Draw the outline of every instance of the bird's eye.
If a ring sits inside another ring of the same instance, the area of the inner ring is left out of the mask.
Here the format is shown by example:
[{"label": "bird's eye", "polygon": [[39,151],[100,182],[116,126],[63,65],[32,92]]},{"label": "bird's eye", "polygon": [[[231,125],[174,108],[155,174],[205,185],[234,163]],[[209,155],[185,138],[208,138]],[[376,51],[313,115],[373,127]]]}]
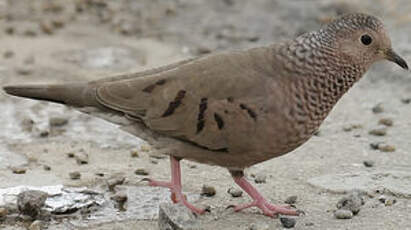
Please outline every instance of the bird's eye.
[{"label": "bird's eye", "polygon": [[372,43],[372,39],[371,36],[367,35],[369,34],[366,34],[362,35],[360,39],[362,43],[362,44],[367,46],[371,44]]}]

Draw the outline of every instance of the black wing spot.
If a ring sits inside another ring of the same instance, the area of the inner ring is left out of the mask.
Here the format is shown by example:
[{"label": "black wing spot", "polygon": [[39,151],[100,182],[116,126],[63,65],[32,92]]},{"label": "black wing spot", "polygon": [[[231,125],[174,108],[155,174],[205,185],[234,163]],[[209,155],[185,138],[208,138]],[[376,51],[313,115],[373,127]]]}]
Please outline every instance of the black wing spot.
[{"label": "black wing spot", "polygon": [[147,93],[151,93],[157,85],[164,85],[166,81],[165,79],[160,79],[162,80],[157,80],[159,81],[155,82],[155,84],[152,84],[144,88],[142,91]]},{"label": "black wing spot", "polygon": [[204,146],[192,141],[185,139],[179,138],[175,138],[181,141],[194,146],[208,151],[217,152],[221,152],[225,153],[229,152],[228,148],[222,148],[214,149]]},{"label": "black wing spot", "polygon": [[177,107],[181,105],[182,99],[184,98],[186,91],[184,90],[180,90],[177,94],[174,100],[175,101],[170,102],[168,107],[166,111],[163,113],[162,117],[166,117],[172,115]]},{"label": "black wing spot", "polygon": [[200,103],[199,106],[199,111],[197,125],[197,134],[201,132],[203,129],[205,124],[204,115],[205,112],[207,108],[207,98],[202,98]]},{"label": "black wing spot", "polygon": [[224,122],[222,118],[219,114],[215,113],[214,114],[214,118],[217,124],[218,128],[219,129],[221,130],[224,126]]},{"label": "black wing spot", "polygon": [[156,83],[156,85],[161,85],[165,84],[166,80],[164,79],[160,79],[162,80],[158,80]]},{"label": "black wing spot", "polygon": [[153,91],[156,86],[157,85],[153,84],[151,85],[150,85],[146,87],[142,90],[143,92],[150,93]]},{"label": "black wing spot", "polygon": [[244,104],[240,104],[240,108],[244,110],[246,110],[250,117],[254,119],[256,122],[257,118],[257,115],[255,111],[254,111],[250,108]]}]

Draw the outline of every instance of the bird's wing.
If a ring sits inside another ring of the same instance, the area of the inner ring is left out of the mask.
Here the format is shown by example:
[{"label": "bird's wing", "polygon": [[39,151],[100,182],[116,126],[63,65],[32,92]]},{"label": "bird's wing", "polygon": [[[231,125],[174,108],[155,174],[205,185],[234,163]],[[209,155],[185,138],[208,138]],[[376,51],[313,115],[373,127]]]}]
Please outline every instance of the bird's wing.
[{"label": "bird's wing", "polygon": [[96,100],[108,108],[125,113],[127,117],[140,119],[150,129],[156,132],[212,150],[226,150],[234,144],[229,140],[235,140],[239,142],[246,137],[245,130],[249,135],[256,128],[256,124],[263,116],[259,117],[266,104],[267,83],[273,73],[272,56],[269,48],[259,48],[246,51],[225,53],[208,56],[188,62],[142,77],[107,81],[100,82],[96,89]]}]

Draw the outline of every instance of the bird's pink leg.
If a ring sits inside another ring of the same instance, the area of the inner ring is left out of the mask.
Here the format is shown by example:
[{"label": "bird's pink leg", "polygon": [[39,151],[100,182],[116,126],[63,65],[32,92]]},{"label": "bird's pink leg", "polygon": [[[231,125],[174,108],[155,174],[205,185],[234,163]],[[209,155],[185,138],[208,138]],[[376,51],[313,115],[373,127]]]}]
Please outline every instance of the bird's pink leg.
[{"label": "bird's pink leg", "polygon": [[181,176],[180,161],[180,160],[172,156],[170,156],[171,170],[171,182],[156,181],[151,179],[145,179],[150,182],[149,183],[150,186],[165,187],[170,189],[171,193],[171,198],[174,203],[181,203],[188,208],[194,212],[194,213],[201,214],[205,212],[205,211],[206,210],[197,208],[187,201],[186,197],[185,196],[182,192]]},{"label": "bird's pink leg", "polygon": [[238,205],[234,207],[234,211],[239,211],[251,207],[257,207],[261,209],[265,215],[272,217],[278,214],[291,215],[298,215],[301,213],[297,210],[293,210],[288,206],[280,206],[271,204],[249,183],[244,176],[242,171],[230,171],[236,184],[240,186],[254,201],[248,204]]}]

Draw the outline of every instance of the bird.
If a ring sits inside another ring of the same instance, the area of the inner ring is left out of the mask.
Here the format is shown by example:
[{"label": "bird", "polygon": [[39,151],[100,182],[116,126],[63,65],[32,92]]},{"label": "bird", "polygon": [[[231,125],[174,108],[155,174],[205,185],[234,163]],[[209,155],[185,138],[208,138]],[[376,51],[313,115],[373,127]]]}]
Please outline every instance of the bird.
[{"label": "bird", "polygon": [[157,151],[170,156],[171,174],[171,181],[161,181],[145,178],[149,185],[170,188],[172,202],[182,204],[195,213],[201,214],[206,211],[188,202],[182,191],[180,161],[184,159],[227,168],[236,184],[244,190],[251,198],[252,202],[235,206],[233,210],[238,211],[251,207],[258,207],[265,216],[274,217],[280,215],[298,215],[302,212],[289,206],[275,205],[268,201],[246,178],[244,170],[254,165],[291,152],[309,140],[318,129],[338,100],[364,75],[371,65],[378,61],[385,59],[395,63],[404,69],[408,69],[407,62],[393,50],[389,36],[381,20],[374,16],[362,13],[351,13],[339,17],[315,31],[308,32],[290,40],[244,50],[225,51],[192,58],[168,65],[141,72],[120,75],[95,81],[36,85],[12,85],[4,87],[4,91],[11,95],[63,104],[73,107],[83,112],[116,124],[123,130],[145,140]]}]

